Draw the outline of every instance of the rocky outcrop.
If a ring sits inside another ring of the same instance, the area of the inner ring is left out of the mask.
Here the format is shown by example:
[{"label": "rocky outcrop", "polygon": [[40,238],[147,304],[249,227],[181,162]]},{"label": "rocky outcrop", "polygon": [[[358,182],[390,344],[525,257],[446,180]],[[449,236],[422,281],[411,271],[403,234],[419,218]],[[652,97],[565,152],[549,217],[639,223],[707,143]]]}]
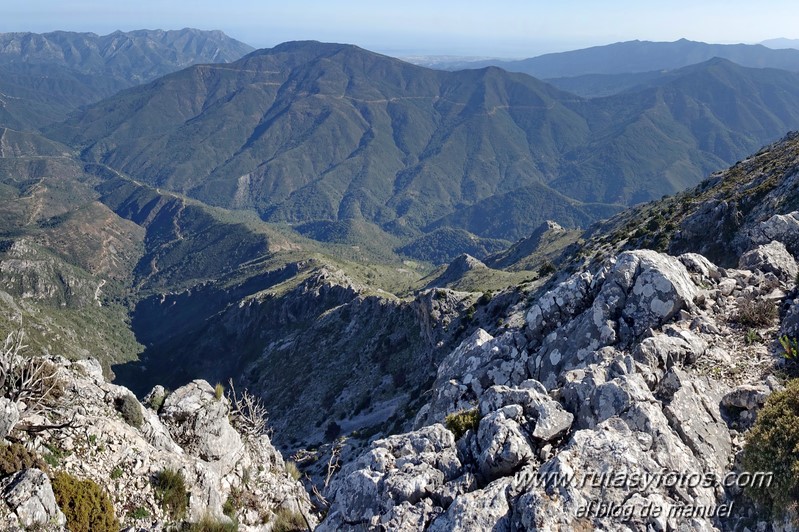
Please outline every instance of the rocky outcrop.
[{"label": "rocky outcrop", "polygon": [[19,420],[19,412],[15,402],[3,397],[0,397],[0,440],[6,437]]},{"label": "rocky outcrop", "polygon": [[442,274],[431,281],[427,284],[427,288],[444,286],[453,283],[460,279],[467,273],[476,269],[486,269],[487,267],[484,263],[472,256],[464,253],[453,260]]},{"label": "rocky outcrop", "polygon": [[750,230],[748,236],[752,243],[756,245],[768,244],[774,241],[781,242],[792,255],[799,256],[799,212],[794,211],[787,214],[778,214],[758,224]]},{"label": "rocky outcrop", "polygon": [[[530,303],[524,326],[495,336],[479,329],[448,355],[439,366],[430,401],[416,416],[414,432],[376,441],[365,454],[344,468],[332,483],[328,494],[333,503],[321,530],[395,529],[404,530],[566,530],[579,529],[628,530],[715,530],[731,522],[735,495],[720,480],[735,474],[741,434],[776,384],[758,384],[761,369],[749,371],[739,350],[744,332],[730,321],[743,298],[770,300],[787,287],[785,278],[756,266],[756,272],[719,268],[701,255],[690,253],[677,258],[651,251],[624,252],[595,272],[577,273]],[[441,425],[451,413],[477,408],[480,421],[457,440]],[[725,365],[742,367],[735,380],[752,379],[737,385],[723,373]],[[765,347],[752,351],[768,357]]]},{"label": "rocky outcrop", "polygon": [[[302,513],[314,524],[309,498],[302,485],[288,474],[282,457],[265,434],[240,433],[230,424],[229,417],[237,415],[233,406],[205,381],[194,381],[170,393],[160,405],[151,398],[150,405],[161,407],[157,411],[139,404],[128,389],[106,382],[98,362],[90,360],[71,363],[63,359],[52,358],[64,395],[70,401],[61,403],[53,410],[57,423],[35,414],[27,416],[16,428],[39,426],[45,429],[11,433],[39,456],[51,455],[54,470],[93,480],[108,492],[123,527],[157,529],[180,520],[196,521],[209,517],[223,523],[231,520],[223,511],[223,505],[235,512],[241,530],[268,530],[266,523],[279,509]],[[2,480],[4,506],[0,502],[0,515],[15,515],[19,523],[52,523],[63,518],[55,504],[47,475],[38,470],[28,469]],[[159,502],[153,480],[166,470],[174,471],[185,479],[189,507],[184,517],[170,515]]]},{"label": "rocky outcrop", "polygon": [[739,268],[751,270],[759,270],[765,273],[769,272],[774,274],[781,280],[785,282],[791,282],[795,281],[799,269],[794,258],[790,254],[782,243],[777,241],[773,241],[769,243],[758,247],[743,254],[739,261]]},{"label": "rocky outcrop", "polygon": [[33,529],[54,527],[61,528],[66,524],[66,519],[56,502],[55,496],[48,476],[39,469],[27,469],[18,472],[0,481],[0,490],[9,513],[4,515],[0,506],[0,517],[4,517],[4,524],[10,527],[21,527],[25,529]]}]

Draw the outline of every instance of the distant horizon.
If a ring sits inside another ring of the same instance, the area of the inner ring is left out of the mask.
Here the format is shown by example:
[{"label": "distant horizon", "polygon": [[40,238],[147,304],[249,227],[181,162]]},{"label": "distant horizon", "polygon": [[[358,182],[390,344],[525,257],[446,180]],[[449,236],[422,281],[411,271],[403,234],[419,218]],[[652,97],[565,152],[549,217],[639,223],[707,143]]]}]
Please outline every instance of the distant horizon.
[{"label": "distant horizon", "polygon": [[683,37],[666,41],[662,41],[640,38],[634,38],[618,41],[596,43],[519,56],[484,55],[463,53],[444,53],[420,51],[416,49],[400,48],[393,47],[385,48],[354,42],[324,40],[311,38],[293,39],[278,42],[265,46],[257,46],[218,28],[201,28],[189,26],[181,27],[139,27],[128,29],[117,29],[109,31],[100,31],[65,29],[60,28],[56,29],[38,31],[28,30],[0,31],[0,33],[28,33],[43,34],[59,32],[84,33],[105,36],[118,32],[151,31],[179,31],[187,29],[202,31],[220,31],[230,37],[256,49],[268,49],[287,42],[302,41],[315,41],[320,42],[353,45],[374,52],[398,58],[441,58],[486,60],[490,59],[499,60],[519,60],[552,53],[560,53],[595,47],[599,47],[626,42],[662,42],[666,43],[684,40],[709,44],[730,45],[742,44],[747,45],[762,45],[767,46],[767,42],[795,42],[799,48],[799,38],[773,37],[757,42],[726,42],[700,41]]},{"label": "distant horizon", "polygon": [[396,56],[447,56],[516,59],[634,40],[673,42],[681,38],[715,44],[758,44],[767,40],[792,37],[799,27],[799,9],[789,0],[767,0],[755,4],[741,0],[705,0],[701,4],[680,0],[655,5],[627,0],[610,0],[601,4],[585,0],[556,3],[524,2],[517,0],[494,0],[490,5],[472,0],[444,0],[434,3],[412,0],[399,4],[344,0],[334,3],[323,3],[312,0],[297,0],[291,4],[250,0],[229,0],[223,3],[212,0],[197,0],[193,2],[142,0],[134,4],[116,4],[91,0],[66,3],[50,0],[29,0],[4,8],[0,32],[23,32],[76,31],[106,35],[118,30],[194,28],[220,30],[229,36],[257,48],[270,48],[285,41],[308,40],[354,44],[373,51]]}]

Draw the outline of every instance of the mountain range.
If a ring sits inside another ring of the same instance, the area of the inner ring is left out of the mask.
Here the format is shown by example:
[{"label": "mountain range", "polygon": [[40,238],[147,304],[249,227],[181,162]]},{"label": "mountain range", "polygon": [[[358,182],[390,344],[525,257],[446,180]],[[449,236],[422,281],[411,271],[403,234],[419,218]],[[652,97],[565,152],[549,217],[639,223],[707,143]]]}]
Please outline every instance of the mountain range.
[{"label": "mountain range", "polygon": [[521,60],[442,61],[434,65],[439,68],[455,69],[497,66],[509,71],[525,73],[541,79],[581,76],[591,74],[603,74],[610,75],[672,70],[718,58],[726,59],[742,66],[757,68],[777,68],[795,72],[799,70],[799,51],[786,46],[776,49],[765,44],[712,44],[681,39],[673,42],[628,41],[570,51],[546,54]]},{"label": "mountain range", "polygon": [[[93,477],[110,491],[124,526],[168,526],[155,483],[165,466],[176,463],[186,476],[191,521],[211,507],[217,520],[262,527],[284,503],[303,513],[315,502],[322,531],[374,527],[442,530],[615,528],[613,519],[573,520],[575,502],[610,498],[622,504],[639,494],[571,487],[564,498],[526,484],[537,471],[641,468],[647,474],[708,468],[719,475],[740,467],[740,452],[757,412],[795,366],[779,357],[775,337],[799,333],[795,285],[799,247],[799,135],[784,132],[799,128],[799,72],[749,67],[713,57],[666,70],[591,74],[586,65],[574,86],[608,93],[583,97],[538,79],[492,66],[452,72],[424,68],[345,44],[294,42],[255,52],[216,32],[183,31],[92,34],[4,35],[3,81],[18,92],[3,95],[0,134],[0,334],[24,329],[29,351],[43,356],[77,400],[50,410],[42,431],[16,422],[32,413],[13,398],[12,379],[0,384],[0,434],[43,454],[54,469]],[[747,492],[700,488],[686,494],[659,487],[645,495],[660,504],[735,502],[740,512],[722,524],[767,528]],[[233,384],[264,403],[274,435],[249,440],[242,426]],[[0,468],[0,518],[24,510],[9,474]],[[307,477],[283,463],[271,442],[296,460]],[[633,530],[671,527],[635,519],[628,522]],[[301,493],[297,479],[318,488],[313,498]],[[719,522],[694,519],[695,528],[710,529]],[[47,474],[40,471],[36,486],[50,486]]]},{"label": "mountain range", "polygon": [[512,241],[525,237],[549,218],[566,227],[584,226],[630,205],[676,192],[799,125],[799,74],[782,70],[745,68],[720,58],[666,73],[622,93],[603,98],[583,99],[530,77],[493,68],[448,72],[425,69],[349,45],[296,42],[253,53],[231,64],[194,66],[104,100],[47,129],[48,135],[80,150],[85,160],[106,164],[141,181],[224,208],[255,210],[267,222],[291,224],[297,231],[326,242],[347,231],[334,227],[358,219],[407,244],[441,228],[465,230],[479,238]]},{"label": "mountain range", "polygon": [[0,125],[20,129],[34,129],[65,118],[67,114],[76,108],[94,102],[128,88],[197,63],[223,63],[237,59],[251,51],[252,47],[230,38],[218,31],[203,31],[188,28],[180,30],[141,30],[129,32],[118,31],[102,37],[92,33],[54,32],[41,34],[29,33],[0,33]]}]

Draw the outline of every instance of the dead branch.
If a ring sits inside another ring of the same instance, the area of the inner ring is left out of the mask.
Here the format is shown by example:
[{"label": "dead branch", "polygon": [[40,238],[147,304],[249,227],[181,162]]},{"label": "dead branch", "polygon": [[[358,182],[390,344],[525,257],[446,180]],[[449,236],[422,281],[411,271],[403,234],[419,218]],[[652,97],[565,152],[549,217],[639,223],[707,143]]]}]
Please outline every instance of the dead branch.
[{"label": "dead branch", "polygon": [[326,478],[324,484],[324,488],[327,489],[332,478],[332,477],[339,468],[340,456],[344,443],[344,438],[339,438],[331,449],[331,455],[328,461]]},{"label": "dead branch", "polygon": [[229,382],[230,389],[228,393],[228,399],[231,405],[231,421],[235,428],[245,436],[255,437],[270,433],[267,426],[268,414],[267,410],[259,398],[251,394],[245,389],[240,395],[236,393],[232,378]]}]

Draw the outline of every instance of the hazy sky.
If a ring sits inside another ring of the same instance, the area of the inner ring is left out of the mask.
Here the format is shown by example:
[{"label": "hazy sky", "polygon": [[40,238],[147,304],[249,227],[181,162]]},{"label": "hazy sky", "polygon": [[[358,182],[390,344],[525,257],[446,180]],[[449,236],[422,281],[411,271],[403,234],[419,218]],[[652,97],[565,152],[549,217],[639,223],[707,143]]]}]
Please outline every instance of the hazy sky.
[{"label": "hazy sky", "polygon": [[551,0],[544,2],[525,0],[458,1],[450,0],[413,0],[387,2],[352,0],[333,1],[291,0],[283,2],[247,0],[142,0],[128,1],[0,0],[0,32],[21,31],[45,32],[58,29],[106,34],[118,29],[179,29],[185,27],[220,30],[255,47],[269,47],[288,40],[308,39],[352,43],[377,51],[399,55],[425,54],[518,57],[633,39],[670,41],[681,38],[722,43],[744,42],[751,43],[777,37],[799,38],[799,4],[794,0],[691,0],[675,0],[652,2],[645,0]]}]

